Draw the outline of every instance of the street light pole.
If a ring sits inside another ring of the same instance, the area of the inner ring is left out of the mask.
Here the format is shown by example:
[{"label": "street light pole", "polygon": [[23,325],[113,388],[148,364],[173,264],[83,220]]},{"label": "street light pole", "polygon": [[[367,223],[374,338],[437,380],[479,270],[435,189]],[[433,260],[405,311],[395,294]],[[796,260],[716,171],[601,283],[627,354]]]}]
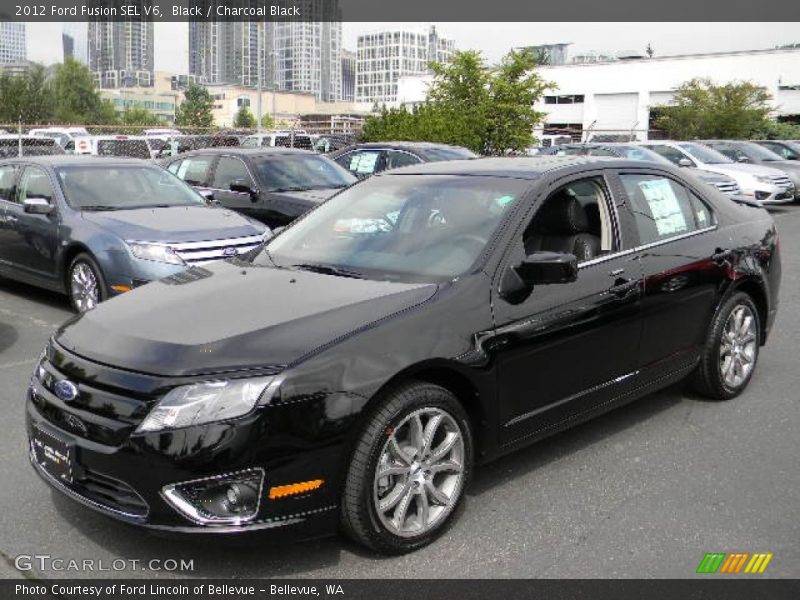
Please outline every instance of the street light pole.
[{"label": "street light pole", "polygon": [[262,72],[263,68],[262,45],[262,28],[263,22],[257,22],[257,62],[258,66],[257,81],[257,125],[256,129],[260,134],[262,126]]}]

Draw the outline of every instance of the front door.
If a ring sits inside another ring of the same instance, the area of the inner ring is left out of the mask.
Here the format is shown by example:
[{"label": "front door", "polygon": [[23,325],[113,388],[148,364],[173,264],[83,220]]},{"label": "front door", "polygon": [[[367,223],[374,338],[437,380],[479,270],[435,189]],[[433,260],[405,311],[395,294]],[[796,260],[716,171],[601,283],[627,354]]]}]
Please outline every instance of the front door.
[{"label": "front door", "polygon": [[511,302],[494,296],[495,337],[487,343],[496,360],[502,445],[545,433],[568,423],[570,419],[600,408],[631,388],[636,376],[636,356],[641,334],[640,306],[642,283],[641,267],[620,233],[618,209],[604,175],[599,173],[592,176],[554,182],[535,204],[535,211],[520,228],[498,272],[494,290],[508,265],[517,264],[526,254],[541,251],[575,254],[579,259],[579,273],[575,282],[535,286],[526,300]]},{"label": "front door", "polygon": [[257,196],[245,192],[231,190],[231,183],[236,182],[244,182],[252,191],[257,189],[254,179],[244,162],[238,158],[230,156],[221,156],[215,165],[212,180],[210,187],[213,192],[214,199],[225,207],[258,219],[263,219],[263,205]]}]

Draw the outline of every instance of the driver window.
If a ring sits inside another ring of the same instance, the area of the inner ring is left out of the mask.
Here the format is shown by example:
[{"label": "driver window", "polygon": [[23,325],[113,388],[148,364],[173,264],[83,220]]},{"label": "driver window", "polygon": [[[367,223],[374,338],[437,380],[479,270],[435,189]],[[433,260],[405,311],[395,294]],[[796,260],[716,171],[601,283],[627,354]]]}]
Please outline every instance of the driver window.
[{"label": "driver window", "polygon": [[48,203],[52,204],[53,200],[53,189],[49,177],[45,171],[39,168],[33,167],[28,167],[25,172],[22,182],[20,186],[19,199],[20,204],[29,198],[44,198]]},{"label": "driver window", "polygon": [[522,236],[526,255],[542,251],[573,254],[581,261],[586,261],[615,250],[608,204],[609,195],[601,176],[574,181],[559,188],[549,195],[534,215]]},{"label": "driver window", "polygon": [[221,157],[215,169],[212,187],[221,190],[229,190],[232,182],[236,180],[243,180],[252,186],[250,175],[244,163],[239,159],[227,157]]}]

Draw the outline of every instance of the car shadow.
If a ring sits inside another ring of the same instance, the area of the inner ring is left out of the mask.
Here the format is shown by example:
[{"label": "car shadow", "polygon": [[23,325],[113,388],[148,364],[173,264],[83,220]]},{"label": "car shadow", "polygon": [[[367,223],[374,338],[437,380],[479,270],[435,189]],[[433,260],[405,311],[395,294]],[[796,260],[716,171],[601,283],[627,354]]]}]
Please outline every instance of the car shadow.
[{"label": "car shadow", "polygon": [[0,321],[0,355],[6,350],[12,348],[18,339],[19,336],[16,328],[11,325]]},{"label": "car shadow", "polygon": [[71,310],[69,302],[65,295],[24,283],[2,277],[0,277],[0,288],[5,293],[30,301],[36,302],[57,309]]},{"label": "car shadow", "polygon": [[[343,554],[355,555],[361,560],[379,562],[393,558],[375,554],[340,536],[302,541],[279,542],[268,531],[231,535],[168,535],[149,532],[96,513],[53,491],[53,503],[63,519],[107,553],[105,561],[109,562],[116,558],[137,559],[143,563],[152,559],[193,560],[194,570],[169,575],[227,578],[289,577],[337,566]],[[683,384],[678,384],[524,448],[478,469],[467,496],[475,497],[495,491],[509,481],[603,440],[608,440],[626,429],[636,426],[681,402],[686,398]],[[128,571],[119,576],[137,576]],[[159,574],[147,571],[147,577]]]}]

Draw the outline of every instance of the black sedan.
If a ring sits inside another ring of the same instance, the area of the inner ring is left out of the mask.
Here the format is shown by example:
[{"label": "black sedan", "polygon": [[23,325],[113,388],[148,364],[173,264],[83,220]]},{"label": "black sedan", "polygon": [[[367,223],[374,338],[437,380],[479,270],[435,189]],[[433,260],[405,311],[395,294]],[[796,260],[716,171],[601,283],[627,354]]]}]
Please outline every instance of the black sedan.
[{"label": "black sedan", "polygon": [[208,148],[185,153],[163,162],[167,169],[191,185],[209,200],[257,219],[273,228],[284,226],[338,191],[358,180],[330,159],[309,151],[286,148],[238,148]]},{"label": "black sedan", "polygon": [[467,148],[443,144],[424,142],[370,142],[353,145],[330,154],[330,157],[357,177],[362,178],[387,170],[421,163],[474,158],[479,156]]},{"label": "black sedan", "polygon": [[576,157],[543,157],[441,162],[387,172],[346,190],[293,224],[256,254],[188,270],[115,299],[65,324],[52,338],[36,366],[27,397],[27,427],[32,465],[48,484],[86,505],[129,523],[163,530],[215,533],[265,529],[305,535],[342,531],[366,546],[385,553],[407,552],[433,541],[456,515],[475,466],[690,376],[700,393],[714,400],[732,399],[746,389],[776,315],[781,266],[775,224],[762,208],[737,204],[668,164]]}]

